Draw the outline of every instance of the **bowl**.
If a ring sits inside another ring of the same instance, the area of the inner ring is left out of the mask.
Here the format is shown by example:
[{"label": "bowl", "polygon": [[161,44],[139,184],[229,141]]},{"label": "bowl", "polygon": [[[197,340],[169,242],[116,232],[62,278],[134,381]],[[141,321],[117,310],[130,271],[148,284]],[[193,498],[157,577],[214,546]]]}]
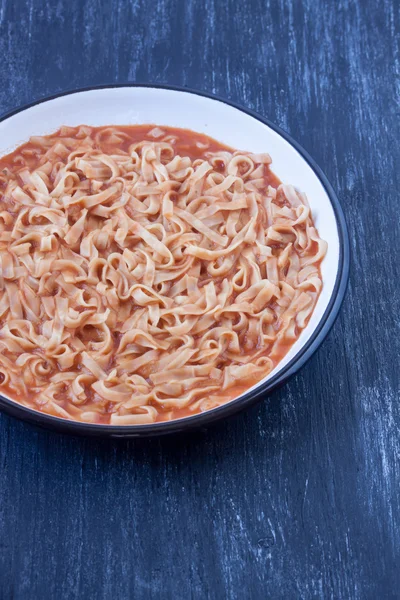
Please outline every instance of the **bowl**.
[{"label": "bowl", "polygon": [[272,158],[272,170],[284,183],[291,183],[307,194],[315,224],[321,237],[328,242],[328,250],[321,266],[323,288],[308,324],[285,357],[269,375],[241,395],[221,406],[199,414],[171,421],[151,424],[122,426],[91,424],[61,419],[23,406],[4,396],[0,396],[0,409],[13,416],[38,425],[69,433],[107,437],[141,437],[179,432],[206,425],[240,411],[269,394],[300,369],[318,348],[335,321],[346,291],[349,271],[349,240],[343,213],[335,193],[321,170],[305,150],[286,133],[264,117],[224,99],[201,92],[172,86],[156,85],[123,84],[89,88],[65,92],[21,107],[2,116],[0,120],[0,156],[9,153],[31,136],[50,134],[63,125],[76,126],[82,124],[97,126],[105,125],[154,124],[185,128],[206,134],[229,146],[254,152],[269,152]]}]

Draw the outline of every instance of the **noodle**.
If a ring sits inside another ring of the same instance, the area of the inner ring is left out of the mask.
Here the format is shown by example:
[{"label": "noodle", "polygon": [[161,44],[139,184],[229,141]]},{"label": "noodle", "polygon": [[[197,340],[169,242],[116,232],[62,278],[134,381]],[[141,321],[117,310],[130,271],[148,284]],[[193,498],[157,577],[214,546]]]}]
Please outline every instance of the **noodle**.
[{"label": "noodle", "polygon": [[315,229],[306,197],[290,185],[282,185],[269,170],[269,155],[234,151],[201,134],[164,127],[145,126],[89,128],[64,128],[50,136],[33,138],[0,162],[0,391],[18,402],[61,418],[109,424],[139,424],[176,418],[212,408],[231,399],[267,375],[277,365],[308,323],[322,287],[319,265],[328,248]]}]

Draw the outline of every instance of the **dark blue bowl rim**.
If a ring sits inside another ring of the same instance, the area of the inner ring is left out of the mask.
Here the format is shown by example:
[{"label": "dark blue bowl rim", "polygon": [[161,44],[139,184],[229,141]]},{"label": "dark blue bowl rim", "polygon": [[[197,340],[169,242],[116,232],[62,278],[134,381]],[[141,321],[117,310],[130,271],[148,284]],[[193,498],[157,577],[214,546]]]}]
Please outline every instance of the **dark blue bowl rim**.
[{"label": "dark blue bowl rim", "polygon": [[135,83],[128,82],[99,85],[65,90],[56,94],[44,97],[0,115],[1,122],[18,113],[47,101],[75,93],[114,88],[135,87],[163,89],[189,93],[211,99],[235,108],[261,122],[276,132],[294,147],[313,170],[322,184],[330,200],[334,211],[339,237],[339,260],[338,271],[332,295],[328,305],[318,325],[309,340],[282,370],[254,391],[249,391],[239,398],[212,410],[177,420],[152,424],[119,426],[94,424],[67,420],[42,413],[19,404],[0,395],[0,409],[15,417],[42,427],[77,435],[123,438],[144,437],[180,432],[207,425],[238,412],[255,403],[283,384],[305,364],[319,347],[334,324],[345,295],[349,278],[350,256],[349,236],[343,211],[335,192],[324,173],[305,149],[286,132],[266,118],[253,111],[220,96],[189,88],[167,84]]}]

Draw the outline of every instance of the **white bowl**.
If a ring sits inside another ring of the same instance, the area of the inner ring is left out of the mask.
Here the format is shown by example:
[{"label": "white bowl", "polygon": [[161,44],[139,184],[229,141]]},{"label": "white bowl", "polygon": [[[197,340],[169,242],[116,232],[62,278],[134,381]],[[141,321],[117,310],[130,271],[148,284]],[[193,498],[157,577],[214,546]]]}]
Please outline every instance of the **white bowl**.
[{"label": "white bowl", "polygon": [[170,422],[136,426],[116,426],[87,424],[64,420],[25,407],[0,396],[0,408],[18,417],[55,428],[78,433],[129,437],[171,432],[206,423],[236,411],[278,386],[299,369],[317,348],[327,334],[335,319],[343,299],[348,279],[349,263],[349,249],[348,236],[343,214],[336,196],[326,178],[308,154],[287,134],[261,116],[222,99],[198,92],[174,87],[132,84],[128,85],[101,87],[69,92],[39,101],[6,114],[0,121],[0,156],[9,153],[31,136],[50,134],[64,125],[75,126],[83,124],[98,126],[104,125],[153,124],[186,128],[206,134],[233,148],[256,152],[268,152],[272,158],[272,169],[282,182],[291,184],[306,193],[320,237],[328,242],[328,250],[321,266],[323,288],[308,324],[285,357],[271,373],[244,394],[220,407],[201,414]]}]

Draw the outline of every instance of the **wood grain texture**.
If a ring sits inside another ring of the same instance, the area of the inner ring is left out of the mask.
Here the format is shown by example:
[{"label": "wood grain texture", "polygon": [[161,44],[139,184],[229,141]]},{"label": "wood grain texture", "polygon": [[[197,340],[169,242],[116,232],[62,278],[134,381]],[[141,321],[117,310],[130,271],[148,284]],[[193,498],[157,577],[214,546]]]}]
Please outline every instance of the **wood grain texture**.
[{"label": "wood grain texture", "polygon": [[353,255],[351,280],[344,308],[331,334],[317,354],[289,384],[251,410],[217,426],[185,436],[140,442],[99,442],[42,432],[0,414],[0,599],[204,599],[394,599],[400,597],[400,539],[399,266],[400,12],[398,0],[223,0],[108,0],[0,0],[0,112],[66,88],[116,81],[168,82],[215,92],[260,112],[291,133],[315,158],[337,190],[349,224]]}]

